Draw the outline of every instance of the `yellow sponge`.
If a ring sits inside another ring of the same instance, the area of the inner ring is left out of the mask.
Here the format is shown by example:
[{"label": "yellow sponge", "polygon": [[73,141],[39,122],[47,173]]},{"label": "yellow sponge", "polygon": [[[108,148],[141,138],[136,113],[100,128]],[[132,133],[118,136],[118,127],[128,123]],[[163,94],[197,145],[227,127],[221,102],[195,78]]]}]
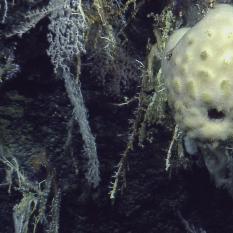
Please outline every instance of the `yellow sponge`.
[{"label": "yellow sponge", "polygon": [[179,125],[190,137],[194,138],[210,140],[224,140],[233,137],[233,6],[226,4],[217,4],[214,9],[210,9],[203,19],[191,28],[185,28],[177,30],[169,39],[162,62],[162,71],[168,91],[169,99],[169,103],[174,111],[176,120]]}]

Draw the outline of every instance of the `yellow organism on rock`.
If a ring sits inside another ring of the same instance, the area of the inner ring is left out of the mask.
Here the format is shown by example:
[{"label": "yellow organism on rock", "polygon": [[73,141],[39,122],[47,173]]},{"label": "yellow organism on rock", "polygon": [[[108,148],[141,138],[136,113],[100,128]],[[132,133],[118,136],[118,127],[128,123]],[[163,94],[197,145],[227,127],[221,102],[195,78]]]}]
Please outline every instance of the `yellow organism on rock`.
[{"label": "yellow organism on rock", "polygon": [[191,138],[202,140],[225,140],[233,138],[233,6],[225,4],[217,4],[214,8],[209,10],[205,17],[192,28],[183,28],[174,32],[169,39],[162,62],[162,71],[168,91],[169,104],[174,111],[176,120],[181,129]]}]

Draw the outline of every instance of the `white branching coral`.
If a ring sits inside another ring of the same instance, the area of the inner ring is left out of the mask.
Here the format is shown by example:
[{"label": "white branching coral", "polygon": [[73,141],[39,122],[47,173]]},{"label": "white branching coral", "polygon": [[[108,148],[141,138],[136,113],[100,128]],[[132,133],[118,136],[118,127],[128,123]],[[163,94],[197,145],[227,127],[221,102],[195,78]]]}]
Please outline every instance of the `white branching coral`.
[{"label": "white branching coral", "polygon": [[[66,0],[64,3],[64,8],[58,11],[54,11],[50,16],[50,23],[49,27],[50,31],[48,37],[50,45],[48,51],[48,53],[54,66],[54,71],[60,77],[64,79],[67,92],[74,109],[73,113],[75,118],[79,124],[81,134],[84,144],[84,153],[87,159],[86,180],[87,178],[88,183],[94,187],[98,186],[100,181],[99,162],[97,155],[96,143],[89,124],[87,113],[79,81],[76,82],[74,74],[71,70],[75,60],[78,63],[80,63],[77,60],[81,53],[85,52],[85,41],[84,37],[87,26],[84,14],[82,10],[81,0]],[[79,64],[76,64],[77,76],[79,75]]]},{"label": "white branching coral", "polygon": [[80,83],[75,82],[75,81],[69,69],[67,69],[66,74],[65,72],[63,76],[65,83],[66,89],[71,102],[74,108],[73,112],[75,120],[79,123],[80,131],[84,144],[84,152],[85,156],[87,159],[87,167],[85,176],[89,184],[93,185],[95,188],[99,183],[100,181],[99,162],[97,155],[97,151],[96,146],[95,139],[91,131],[88,120],[87,113],[84,102],[81,90]]},{"label": "white branching coral", "polygon": [[[66,68],[62,66],[65,66],[73,62],[74,58],[81,53],[85,52],[84,40],[85,33],[87,29],[86,21],[81,6],[81,0],[73,1],[68,0],[63,2],[63,8],[58,10],[54,10],[49,17],[50,21],[49,28],[50,32],[48,35],[49,46],[48,53],[54,66],[55,73],[59,69],[57,68],[64,69]],[[56,0],[52,0],[50,4],[55,4],[59,5]]]},{"label": "white branching coral", "polygon": [[[56,12],[63,9],[64,7],[64,3],[58,0],[56,1],[51,0],[47,5],[42,8],[38,8],[34,10],[28,11],[26,11],[23,15],[17,16],[23,19],[19,20],[19,22],[16,22],[12,24],[9,31],[4,32],[4,36],[7,37],[11,37],[15,35],[19,36],[20,37],[24,34],[31,30],[33,28],[43,19],[49,15],[53,12]],[[7,17],[8,7],[7,7],[4,14],[2,19],[2,23],[7,23]]]},{"label": "white branching coral", "polygon": [[[48,210],[47,206],[52,184],[53,176],[49,176],[44,180],[40,182],[34,182],[30,181],[24,170],[23,171],[16,158],[6,152],[6,151],[0,143],[0,162],[5,165],[6,171],[6,180],[9,185],[8,193],[10,193],[12,188],[18,190],[22,195],[20,202],[14,206],[13,211],[13,217],[15,233],[28,233],[31,225],[33,226],[33,230],[31,232],[35,233],[39,223],[48,228],[52,227],[54,220],[53,218],[50,222],[45,214]],[[51,211],[55,207],[52,202]]]},{"label": "white branching coral", "polygon": [[1,20],[1,23],[5,23],[7,17],[8,9],[8,4],[7,0],[3,0],[1,4],[0,2],[0,10],[2,7],[3,11],[2,18]]}]

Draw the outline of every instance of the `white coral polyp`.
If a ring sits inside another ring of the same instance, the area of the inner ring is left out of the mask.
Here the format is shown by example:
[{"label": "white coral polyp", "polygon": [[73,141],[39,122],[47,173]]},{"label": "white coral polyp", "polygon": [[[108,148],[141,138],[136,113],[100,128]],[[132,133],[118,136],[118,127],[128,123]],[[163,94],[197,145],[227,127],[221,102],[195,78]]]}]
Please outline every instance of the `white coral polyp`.
[{"label": "white coral polyp", "polygon": [[175,114],[175,119],[181,128],[187,133],[189,137],[207,140],[225,140],[233,137],[233,6],[225,4],[218,4],[214,9],[210,9],[204,18],[193,27],[191,28],[180,29],[173,34],[169,39],[162,63],[162,71],[168,91],[169,103]]}]

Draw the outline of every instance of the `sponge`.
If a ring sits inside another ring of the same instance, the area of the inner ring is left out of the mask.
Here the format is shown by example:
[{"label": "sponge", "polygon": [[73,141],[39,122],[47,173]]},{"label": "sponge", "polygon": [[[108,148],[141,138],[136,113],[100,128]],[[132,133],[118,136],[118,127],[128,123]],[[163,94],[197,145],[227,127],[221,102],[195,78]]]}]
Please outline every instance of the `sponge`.
[{"label": "sponge", "polygon": [[176,31],[170,37],[166,47],[164,56],[162,60],[162,71],[168,91],[169,104],[173,110],[175,115],[175,119],[182,130],[185,131],[190,138],[196,138],[202,140],[225,140],[233,137],[233,6],[226,4],[217,4],[214,9],[210,9],[204,18],[191,28],[183,28]]}]

